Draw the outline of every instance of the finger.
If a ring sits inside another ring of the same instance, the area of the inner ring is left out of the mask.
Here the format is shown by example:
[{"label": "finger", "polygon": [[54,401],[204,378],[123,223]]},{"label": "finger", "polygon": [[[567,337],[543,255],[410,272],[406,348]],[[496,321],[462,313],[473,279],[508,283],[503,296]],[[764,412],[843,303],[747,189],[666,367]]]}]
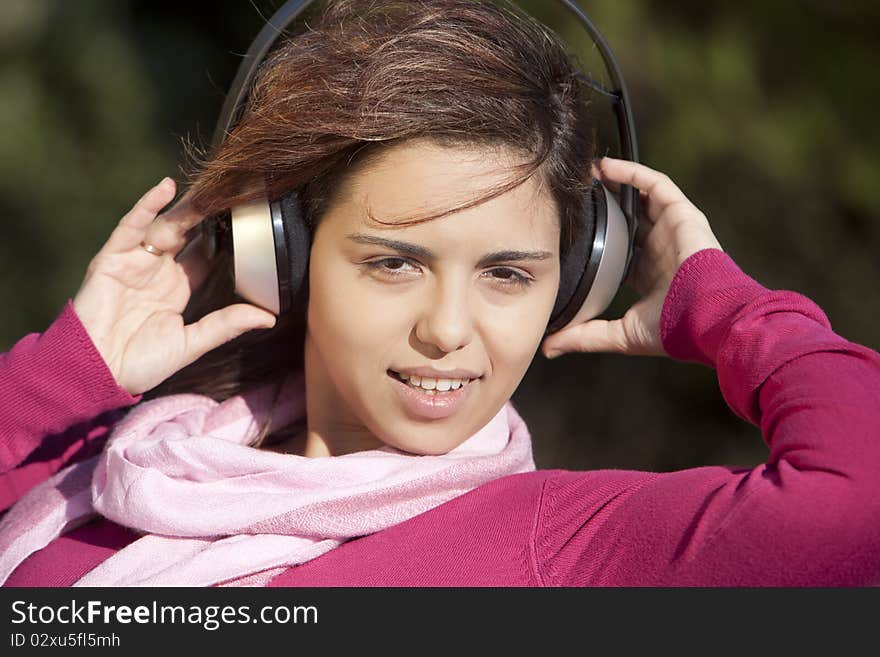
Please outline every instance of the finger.
[{"label": "finger", "polygon": [[606,176],[603,176],[600,166],[601,158],[596,158],[591,164],[591,174],[594,179],[598,180],[610,191],[619,197],[620,193],[620,184],[615,181],[610,179]]},{"label": "finger", "polygon": [[274,327],[276,319],[272,313],[248,304],[234,304],[213,312],[184,328],[186,346],[184,367],[196,360],[206,353],[250,330]]},{"label": "finger", "polygon": [[603,179],[633,186],[639,189],[646,197],[647,216],[652,222],[656,222],[665,209],[672,204],[684,202],[689,203],[688,199],[667,175],[636,162],[605,157],[598,163]]},{"label": "finger", "polygon": [[145,232],[144,241],[173,256],[177,256],[187,245],[192,239],[194,235],[181,225],[166,220],[160,215],[149,227]]},{"label": "finger", "polygon": [[[598,168],[595,168],[594,178],[600,181],[604,187],[605,187],[615,195],[619,203],[622,203],[621,196],[622,185],[606,176],[604,178]],[[646,216],[648,212],[648,196],[646,192],[630,187],[637,190],[639,198],[639,204],[640,212]]]},{"label": "finger", "polygon": [[129,212],[121,219],[120,224],[138,229],[146,229],[157,215],[174,197],[176,186],[173,180],[169,177],[165,177],[155,186],[149,190],[140,198]]},{"label": "finger", "polygon": [[591,171],[593,178],[599,180],[605,187],[619,198],[621,187],[620,183],[604,175],[600,166],[601,158],[596,158],[591,166]]},{"label": "finger", "polygon": [[570,352],[593,352],[626,353],[626,340],[620,320],[590,320],[590,321],[570,327],[552,335],[545,340],[542,349],[545,356],[551,358]]},{"label": "finger", "polygon": [[158,216],[146,230],[145,241],[172,255],[180,253],[192,239],[197,232],[193,230],[204,217],[191,206],[189,190],[172,208]]},{"label": "finger", "polygon": [[144,238],[146,229],[152,222],[160,211],[173,199],[175,191],[175,183],[171,178],[166,177],[142,196],[127,214],[123,216],[102,250],[106,253],[115,253],[127,251],[139,245]]},{"label": "finger", "polygon": [[192,203],[193,188],[191,186],[171,207],[160,215],[162,219],[180,224],[185,224],[188,228],[197,224],[200,218],[198,214],[194,209]]}]

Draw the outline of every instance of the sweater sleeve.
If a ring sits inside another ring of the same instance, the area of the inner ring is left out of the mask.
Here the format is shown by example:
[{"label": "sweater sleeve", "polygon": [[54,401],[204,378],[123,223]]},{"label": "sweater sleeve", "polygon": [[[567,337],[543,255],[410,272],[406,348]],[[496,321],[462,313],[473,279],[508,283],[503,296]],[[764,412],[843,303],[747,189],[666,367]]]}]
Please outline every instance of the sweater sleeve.
[{"label": "sweater sleeve", "polygon": [[545,484],[536,542],[539,574],[550,585],[823,586],[856,586],[880,584],[880,353],[836,335],[823,311],[807,297],[788,290],[769,291],[742,272],[724,251],[708,248],[690,256],[677,271],[663,305],[660,337],[670,357],[715,368],[722,396],[736,415],[759,427],[770,452],[766,462],[755,468],[711,466],[667,473],[597,471],[590,473],[560,472]]},{"label": "sweater sleeve", "polygon": [[140,401],[141,395],[133,396],[119,386],[73,309],[72,300],[68,300],[58,317],[43,334],[32,333],[19,340],[9,351],[0,355],[0,510],[6,509],[32,487],[69,463],[90,456],[99,451],[109,428],[118,418],[124,408]]}]

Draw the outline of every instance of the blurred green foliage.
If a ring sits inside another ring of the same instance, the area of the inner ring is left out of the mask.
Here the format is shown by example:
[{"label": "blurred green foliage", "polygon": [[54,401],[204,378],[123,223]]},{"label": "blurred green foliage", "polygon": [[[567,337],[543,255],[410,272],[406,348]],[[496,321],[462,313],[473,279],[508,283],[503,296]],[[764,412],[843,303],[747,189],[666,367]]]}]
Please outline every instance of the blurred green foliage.
[{"label": "blurred green foliage", "polygon": [[[706,213],[722,245],[744,271],[769,288],[797,290],[820,304],[838,334],[875,349],[880,345],[878,280],[880,276],[880,132],[875,128],[880,3],[810,1],[708,3],[691,0],[581,0],[617,55],[632,95],[643,163],[668,173]],[[181,135],[208,139],[225,91],[249,42],[280,2],[225,0],[207,4],[138,0],[3,0],[0,10],[0,268],[0,348],[5,351],[26,333],[43,331],[78,288],[89,261],[133,202],[160,177],[177,174]],[[755,464],[767,456],[759,430],[733,415],[721,396],[712,369],[665,359],[572,354],[550,364],[538,356],[513,399],[532,430],[538,466],[575,468],[626,467],[661,470],[713,463]],[[555,2],[523,2],[573,45],[585,36]],[[607,314],[619,316],[636,297],[626,288]]]}]

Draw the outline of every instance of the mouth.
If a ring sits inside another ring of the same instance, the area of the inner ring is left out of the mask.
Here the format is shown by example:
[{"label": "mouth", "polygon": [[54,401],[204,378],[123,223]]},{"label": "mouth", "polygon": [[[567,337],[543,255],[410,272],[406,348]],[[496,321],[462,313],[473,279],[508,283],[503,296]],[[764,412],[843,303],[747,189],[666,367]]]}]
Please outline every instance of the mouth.
[{"label": "mouth", "polygon": [[473,379],[453,379],[449,380],[439,379],[426,379],[426,377],[409,377],[393,370],[389,369],[386,372],[389,377],[417,391],[430,396],[442,396],[451,394],[484,378],[480,377]]},{"label": "mouth", "polygon": [[[393,370],[387,370],[387,375],[391,381],[391,385],[401,405],[410,416],[420,421],[427,420],[438,420],[451,417],[464,407],[476,388],[473,384],[482,378],[468,380],[430,379],[424,380],[417,377],[407,377]],[[422,385],[434,386],[434,389],[425,389]],[[417,379],[418,386],[412,379]],[[437,386],[443,389],[437,390]],[[457,383],[457,387],[453,387]]]}]

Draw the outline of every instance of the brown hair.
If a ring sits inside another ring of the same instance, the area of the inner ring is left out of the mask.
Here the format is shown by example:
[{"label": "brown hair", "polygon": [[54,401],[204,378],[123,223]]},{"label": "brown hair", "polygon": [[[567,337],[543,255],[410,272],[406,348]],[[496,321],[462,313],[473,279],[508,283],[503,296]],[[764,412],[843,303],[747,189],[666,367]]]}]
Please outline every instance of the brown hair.
[{"label": "brown hair", "polygon": [[[314,228],[327,209],[334,193],[387,148],[411,139],[428,139],[446,146],[502,148],[525,157],[509,180],[467,203],[407,223],[431,220],[482,203],[520,185],[537,172],[559,209],[562,253],[571,245],[574,218],[583,211],[595,146],[588,87],[578,80],[579,71],[555,33],[508,1],[501,5],[479,0],[328,0],[316,24],[297,31],[266,58],[239,120],[220,147],[206,156],[187,144],[193,164],[187,173],[194,206],[207,217],[225,212],[231,207],[263,195],[274,199],[293,189],[299,190],[308,223]],[[290,370],[302,367],[304,316],[288,313],[270,330],[251,331],[209,353],[146,394],[144,399],[180,392],[199,392],[220,401],[273,381],[278,387]],[[233,274],[229,256],[220,255],[204,285],[194,293],[183,315],[187,323],[239,299],[233,293]],[[258,442],[266,437],[268,421]]]}]

